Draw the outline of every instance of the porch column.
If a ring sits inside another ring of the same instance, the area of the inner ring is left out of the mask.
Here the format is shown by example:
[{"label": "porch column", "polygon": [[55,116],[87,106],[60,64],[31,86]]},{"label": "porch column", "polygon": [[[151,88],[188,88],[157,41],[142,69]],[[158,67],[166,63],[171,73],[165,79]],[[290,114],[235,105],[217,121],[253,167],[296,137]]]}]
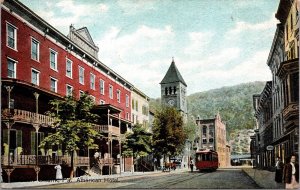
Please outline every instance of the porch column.
[{"label": "porch column", "polygon": [[35,123],[33,125],[34,129],[35,127],[36,135],[36,165],[34,169],[35,169],[36,174],[37,178],[36,180],[38,181],[38,174],[40,170],[38,162],[38,131],[40,127],[39,124]]},{"label": "porch column", "polygon": [[118,115],[119,117],[118,116],[119,122],[118,120],[119,124],[119,140],[118,138],[119,142],[119,155],[120,169],[120,176],[121,174],[122,162],[121,147],[121,125],[120,114]]},{"label": "porch column", "polygon": [[38,114],[38,102],[39,94],[36,92],[32,93],[34,94],[36,102],[36,114]]},{"label": "porch column", "polygon": [[10,168],[8,169],[4,169],[7,174],[8,178],[8,183],[10,183],[10,176],[14,169],[15,168]]},{"label": "porch column", "polygon": [[14,116],[11,115],[11,91],[13,90],[13,86],[5,86],[6,89],[8,93],[8,109],[9,111],[8,116],[8,120],[3,122],[6,124],[6,125],[8,129],[7,132],[8,138],[7,136],[8,142],[7,141],[8,146],[8,165],[12,164],[11,163],[10,146],[10,130],[14,122],[14,121],[10,119]]},{"label": "porch column", "polygon": [[112,163],[110,161],[112,158],[111,153],[112,155],[111,147],[112,145],[111,134],[109,131],[108,138],[108,143],[107,141],[108,147],[108,156],[109,154],[108,159],[109,165],[108,163],[109,167],[109,175],[113,174],[112,173],[112,167],[111,169]]}]

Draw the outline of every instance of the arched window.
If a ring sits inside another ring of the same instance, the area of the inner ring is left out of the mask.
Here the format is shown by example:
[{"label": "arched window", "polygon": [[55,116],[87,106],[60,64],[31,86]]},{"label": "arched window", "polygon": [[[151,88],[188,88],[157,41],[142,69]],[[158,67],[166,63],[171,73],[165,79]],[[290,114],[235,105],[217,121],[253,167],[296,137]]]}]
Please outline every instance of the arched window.
[{"label": "arched window", "polygon": [[169,94],[168,93],[168,90],[166,86],[165,88],[165,95]]},{"label": "arched window", "polygon": [[169,87],[169,94],[172,94],[172,87]]},{"label": "arched window", "polygon": [[176,94],[176,87],[174,85],[173,90],[174,94]]}]

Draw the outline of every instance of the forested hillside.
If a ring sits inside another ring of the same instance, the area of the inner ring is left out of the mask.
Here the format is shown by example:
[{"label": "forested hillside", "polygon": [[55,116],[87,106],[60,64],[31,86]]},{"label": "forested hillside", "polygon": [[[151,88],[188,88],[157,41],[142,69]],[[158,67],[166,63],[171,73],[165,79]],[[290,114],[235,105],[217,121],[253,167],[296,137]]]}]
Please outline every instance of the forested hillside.
[{"label": "forested hillside", "polygon": [[242,129],[253,129],[254,125],[254,114],[252,98],[253,94],[257,94],[261,93],[264,87],[265,82],[253,82],[249,83],[245,83],[234,86],[226,87],[221,88],[193,94],[187,97],[188,105],[188,111],[189,115],[198,116],[202,119],[206,119],[213,118],[218,111],[221,116],[222,120],[226,122],[227,132],[228,135],[235,130]]}]

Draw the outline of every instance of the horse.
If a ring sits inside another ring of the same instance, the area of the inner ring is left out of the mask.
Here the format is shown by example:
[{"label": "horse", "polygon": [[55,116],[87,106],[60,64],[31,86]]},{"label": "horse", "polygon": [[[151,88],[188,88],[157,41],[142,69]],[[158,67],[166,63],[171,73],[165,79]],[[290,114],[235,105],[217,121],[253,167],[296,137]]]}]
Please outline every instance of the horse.
[{"label": "horse", "polygon": [[166,170],[170,171],[172,168],[172,170],[176,170],[176,163],[170,162],[166,162],[164,163],[164,167],[163,171],[167,171]]}]

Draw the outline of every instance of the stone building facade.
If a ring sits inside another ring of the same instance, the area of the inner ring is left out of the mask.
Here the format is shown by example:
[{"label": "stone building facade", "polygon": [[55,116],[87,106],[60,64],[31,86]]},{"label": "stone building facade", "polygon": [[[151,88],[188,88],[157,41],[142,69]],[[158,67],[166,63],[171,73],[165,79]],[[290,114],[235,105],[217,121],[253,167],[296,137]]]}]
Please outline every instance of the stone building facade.
[{"label": "stone building facade", "polygon": [[[261,162],[260,159],[256,158],[259,167],[268,168],[274,163],[277,156],[281,157],[284,162],[293,153],[299,154],[299,74],[299,17],[298,13],[299,9],[299,1],[293,0],[280,0],[278,8],[275,16],[280,22],[277,26],[267,63],[272,73],[271,90],[268,99],[272,100],[271,108],[272,110],[271,120],[272,124],[272,138],[271,142],[262,142],[264,141],[260,133],[263,130],[259,129],[264,126],[264,122],[258,122],[258,127],[256,137],[252,137],[252,149],[258,157],[260,153],[254,151],[262,148],[261,143],[265,144],[265,147],[269,145],[273,147],[273,150],[267,151],[268,157],[265,157],[266,161]],[[256,111],[257,107],[254,101],[254,107]],[[260,96],[266,94],[264,90]],[[259,113],[265,115],[266,113]]]},{"label": "stone building facade", "polygon": [[214,150],[218,153],[219,159],[219,167],[226,167],[230,166],[230,157],[231,153],[230,148],[226,139],[226,125],[222,120],[220,115],[219,113],[212,119],[197,119],[196,122],[197,126],[200,128],[199,133],[198,147],[196,148],[201,149],[209,149]]},{"label": "stone building facade", "polygon": [[180,73],[175,64],[174,59],[173,59],[169,68],[167,72],[164,77],[160,83],[161,87],[161,100],[162,104],[175,107],[177,110],[181,112],[184,118],[184,121],[187,121],[187,102],[186,97],[187,91],[187,85],[184,80]]}]

